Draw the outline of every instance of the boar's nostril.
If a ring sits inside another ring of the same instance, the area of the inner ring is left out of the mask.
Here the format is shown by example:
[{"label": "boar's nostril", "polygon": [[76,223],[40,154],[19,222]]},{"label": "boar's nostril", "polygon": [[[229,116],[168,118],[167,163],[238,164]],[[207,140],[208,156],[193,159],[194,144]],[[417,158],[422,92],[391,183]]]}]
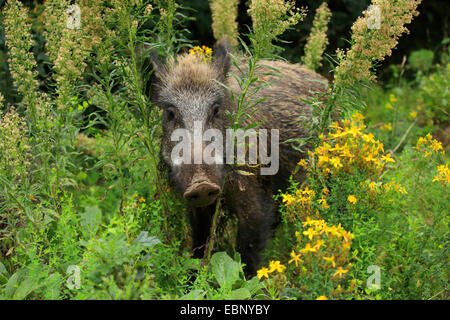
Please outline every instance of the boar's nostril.
[{"label": "boar's nostril", "polygon": [[219,186],[213,183],[207,182],[206,181],[199,183],[195,183],[189,186],[184,194],[184,198],[188,201],[194,206],[199,207],[206,206],[212,204],[217,198],[219,194],[220,190]]},{"label": "boar's nostril", "polygon": [[199,197],[199,195],[197,194],[193,194],[186,196],[187,200],[189,200],[198,199]]},{"label": "boar's nostril", "polygon": [[214,196],[218,195],[219,191],[220,190],[212,190],[214,191],[210,191],[208,194],[208,196]]}]

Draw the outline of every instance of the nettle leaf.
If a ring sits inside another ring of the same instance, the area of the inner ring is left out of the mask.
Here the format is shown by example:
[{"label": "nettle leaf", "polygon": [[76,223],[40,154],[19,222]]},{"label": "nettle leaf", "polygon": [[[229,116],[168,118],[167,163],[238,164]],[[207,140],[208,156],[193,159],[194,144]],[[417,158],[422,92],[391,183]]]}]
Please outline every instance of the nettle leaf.
[{"label": "nettle leaf", "polygon": [[98,229],[102,219],[102,214],[101,210],[97,207],[86,207],[84,212],[81,213],[80,218],[80,224],[82,229],[83,235],[87,238],[93,235],[95,235]]},{"label": "nettle leaf", "polygon": [[133,242],[133,243],[142,245],[142,246],[146,247],[150,247],[162,242],[156,237],[154,236],[149,236],[147,231],[142,231],[138,236]]},{"label": "nettle leaf", "polygon": [[231,288],[234,283],[239,279],[240,265],[239,263],[235,261],[231,258],[224,252],[218,252],[213,255],[210,262],[210,266],[213,273],[220,287],[225,288]]},{"label": "nettle leaf", "polygon": [[5,287],[4,294],[9,298],[13,298],[17,289],[18,289],[20,282],[25,278],[29,271],[25,268],[21,268],[12,275],[9,279]]},{"label": "nettle leaf", "polygon": [[251,279],[245,282],[245,283],[244,287],[249,291],[251,295],[254,295],[258,293],[264,288],[264,285],[256,276]]}]

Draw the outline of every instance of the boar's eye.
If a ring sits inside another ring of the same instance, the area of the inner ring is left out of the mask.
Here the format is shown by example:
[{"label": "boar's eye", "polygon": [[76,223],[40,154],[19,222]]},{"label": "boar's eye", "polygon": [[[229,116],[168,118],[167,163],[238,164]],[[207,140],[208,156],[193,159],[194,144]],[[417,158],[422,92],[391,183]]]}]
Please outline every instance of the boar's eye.
[{"label": "boar's eye", "polygon": [[165,115],[168,122],[169,120],[169,122],[174,120],[175,118],[175,112],[173,107],[168,107],[170,108],[166,108],[164,112],[165,112]]},{"label": "boar's eye", "polygon": [[216,104],[213,105],[213,116],[216,117],[219,115],[220,107],[220,105],[216,103]]}]

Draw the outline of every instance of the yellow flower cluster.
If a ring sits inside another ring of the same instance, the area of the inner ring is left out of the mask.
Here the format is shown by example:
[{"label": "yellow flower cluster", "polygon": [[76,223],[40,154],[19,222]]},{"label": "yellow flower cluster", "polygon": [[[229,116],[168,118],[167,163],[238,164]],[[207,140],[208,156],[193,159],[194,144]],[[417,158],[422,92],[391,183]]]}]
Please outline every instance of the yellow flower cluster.
[{"label": "yellow flower cluster", "polygon": [[[440,153],[444,158],[445,154],[445,150],[444,150],[441,142],[433,138],[431,134],[428,134],[424,137],[420,137],[417,142],[416,146],[413,148],[425,158],[430,158],[430,156]],[[437,170],[438,174],[434,177],[433,182],[442,182],[445,184],[450,182],[450,173],[448,168],[448,164],[438,165]]]},{"label": "yellow flower cluster", "polygon": [[203,45],[202,47],[198,46],[196,46],[193,48],[189,50],[189,54],[192,55],[201,57],[205,62],[210,62],[212,58],[212,49],[208,47]]},{"label": "yellow flower cluster", "polygon": [[[289,208],[286,211],[286,218],[291,222],[297,221],[299,219],[305,219],[305,218],[313,215],[313,210],[312,203],[316,195],[315,191],[310,189],[308,187],[296,190],[295,194],[282,194],[282,202],[286,204]],[[323,195],[322,198],[317,202],[324,207],[329,207]]]},{"label": "yellow flower cluster", "polygon": [[257,275],[260,280],[263,277],[269,278],[269,274],[275,271],[276,271],[279,273],[283,273],[286,268],[287,267],[283,265],[279,262],[281,261],[270,261],[269,265],[269,269],[265,267],[264,267],[257,271]]},{"label": "yellow flower cluster", "polygon": [[433,138],[431,134],[427,134],[425,137],[420,137],[418,140],[417,144],[414,148],[422,153],[424,158],[426,158],[430,156],[433,152],[438,152],[442,150],[442,154],[446,153],[443,150],[442,143],[439,141]]},{"label": "yellow flower cluster", "polygon": [[319,145],[313,152],[309,152],[309,158],[310,170],[314,169],[323,175],[335,174],[339,172],[350,173],[356,168],[365,170],[371,175],[378,176],[382,171],[386,163],[395,162],[390,154],[383,155],[384,149],[383,143],[375,139],[372,133],[364,133],[365,126],[361,123],[364,118],[360,113],[356,113],[351,120],[346,119],[341,124],[336,122],[331,125],[328,137],[321,135],[322,142]]},{"label": "yellow flower cluster", "polygon": [[438,173],[433,180],[433,182],[435,182],[440,181],[448,184],[449,182],[450,184],[450,171],[447,164],[443,165],[439,165],[437,168]]},{"label": "yellow flower cluster", "polygon": [[394,180],[393,180],[388,183],[384,184],[383,187],[385,191],[390,191],[392,190],[400,194],[406,195],[407,193],[406,189]]},{"label": "yellow flower cluster", "polygon": [[[408,193],[405,188],[394,180],[384,184],[381,182],[376,183],[376,182],[368,180],[369,181],[365,181],[366,187],[367,185],[371,193],[376,193],[379,191],[384,191],[386,192],[393,191],[403,195],[405,195]],[[362,185],[365,183],[361,183]]]},{"label": "yellow flower cluster", "polygon": [[291,260],[288,261],[289,268],[281,264],[280,261],[271,261],[269,268],[264,267],[258,270],[257,274],[260,279],[264,277],[269,278],[270,273],[277,271],[282,274],[286,269],[298,276],[313,276],[312,269],[317,268],[329,274],[331,280],[337,282],[345,276],[351,267],[349,262],[351,242],[353,238],[353,234],[343,229],[341,225],[335,226],[329,226],[323,219],[310,219],[308,216],[302,224],[303,231],[297,231],[295,235],[297,239],[297,244],[293,249],[291,253]]}]

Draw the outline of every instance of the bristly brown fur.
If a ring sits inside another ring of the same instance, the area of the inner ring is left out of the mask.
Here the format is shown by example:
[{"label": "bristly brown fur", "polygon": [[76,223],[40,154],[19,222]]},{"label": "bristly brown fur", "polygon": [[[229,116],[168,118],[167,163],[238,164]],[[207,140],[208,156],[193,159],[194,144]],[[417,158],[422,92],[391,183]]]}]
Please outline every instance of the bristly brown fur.
[{"label": "bristly brown fur", "polygon": [[219,77],[218,71],[210,64],[203,61],[199,56],[187,54],[182,54],[177,57],[177,60],[171,59],[168,62],[165,69],[157,75],[161,83],[161,85],[175,89],[198,88],[207,88],[212,85],[211,80]]}]

